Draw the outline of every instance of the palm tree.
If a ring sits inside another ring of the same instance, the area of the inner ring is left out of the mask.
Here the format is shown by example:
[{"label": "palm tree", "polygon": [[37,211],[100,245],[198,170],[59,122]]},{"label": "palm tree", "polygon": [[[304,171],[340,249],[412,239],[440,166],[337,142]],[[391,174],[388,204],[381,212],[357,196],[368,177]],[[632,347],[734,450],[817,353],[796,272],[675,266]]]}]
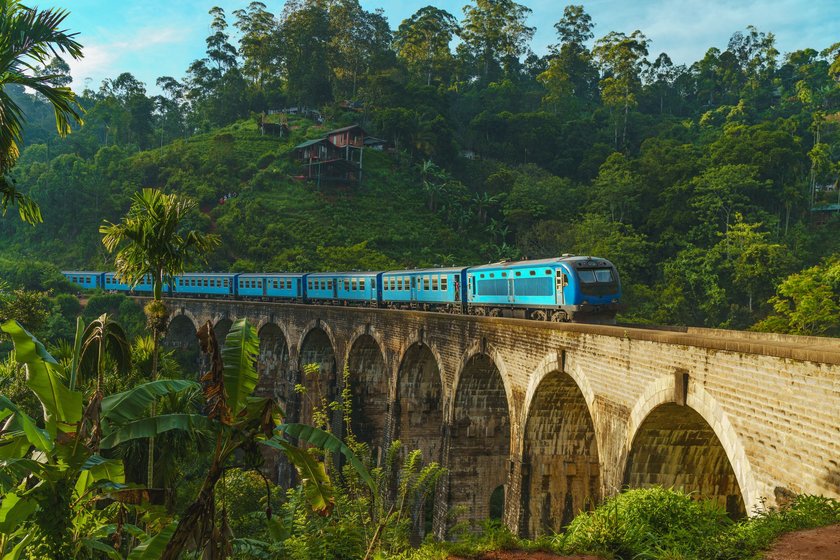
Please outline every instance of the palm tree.
[{"label": "palm tree", "polygon": [[[148,275],[152,277],[153,291],[153,301],[146,306],[146,312],[154,343],[152,367],[152,381],[156,380],[159,350],[159,336],[166,330],[168,315],[162,300],[164,283],[174,283],[175,276],[184,272],[186,262],[196,257],[201,260],[221,242],[218,236],[193,230],[182,232],[182,221],[197,204],[194,200],[174,194],[165,194],[156,189],[146,188],[134,195],[131,206],[127,214],[118,225],[105,221],[99,230],[103,237],[102,241],[109,253],[117,252],[115,262],[117,279],[134,287]],[[154,438],[150,438],[147,474],[147,484],[151,487],[153,483],[154,465]]]},{"label": "palm tree", "polygon": [[19,146],[22,140],[22,124],[24,117],[21,109],[5,91],[7,85],[17,84],[35,91],[45,97],[54,108],[58,133],[63,136],[70,132],[70,120],[81,123],[82,108],[78,105],[74,93],[67,87],[54,85],[55,75],[34,75],[38,66],[46,66],[51,57],[63,52],[75,59],[82,58],[82,45],[73,39],[77,35],[58,28],[69,14],[66,10],[58,9],[37,10],[22,6],[18,0],[0,0],[0,214],[4,214],[9,206],[17,206],[22,220],[33,224],[42,221],[39,208],[30,198],[17,191],[7,175],[16,162],[20,152]]}]

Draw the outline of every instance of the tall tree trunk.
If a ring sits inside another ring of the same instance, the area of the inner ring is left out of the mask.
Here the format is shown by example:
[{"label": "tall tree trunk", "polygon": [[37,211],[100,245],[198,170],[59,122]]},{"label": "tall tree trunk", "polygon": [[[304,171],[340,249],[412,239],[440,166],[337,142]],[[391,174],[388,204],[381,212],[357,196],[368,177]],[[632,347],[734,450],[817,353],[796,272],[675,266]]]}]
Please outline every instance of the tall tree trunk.
[{"label": "tall tree trunk", "polygon": [[[154,458],[155,438],[153,436],[149,438],[148,445],[147,480],[147,488],[154,488]],[[153,349],[152,362],[151,381],[155,381],[157,377],[159,346],[159,336],[157,328],[153,328]],[[151,415],[156,417],[156,400],[152,401]]]}]

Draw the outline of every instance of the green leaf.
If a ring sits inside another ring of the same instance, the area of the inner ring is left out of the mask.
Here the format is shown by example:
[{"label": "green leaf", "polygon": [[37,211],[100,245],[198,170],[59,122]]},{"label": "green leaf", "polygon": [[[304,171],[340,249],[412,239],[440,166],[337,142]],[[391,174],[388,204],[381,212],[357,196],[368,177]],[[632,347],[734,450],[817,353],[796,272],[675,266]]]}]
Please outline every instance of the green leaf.
[{"label": "green leaf", "polygon": [[24,536],[22,540],[15,545],[11,551],[7,553],[3,556],[2,560],[19,560],[24,550],[35,536],[35,532],[30,531]]},{"label": "green leaf", "polygon": [[169,394],[182,391],[189,388],[200,388],[200,384],[193,381],[163,379],[142,384],[127,391],[108,396],[102,400],[101,409],[101,418],[115,424],[122,424],[136,420],[146,412],[155,399]]},{"label": "green leaf", "polygon": [[228,406],[234,419],[245,406],[247,399],[252,393],[259,379],[255,366],[256,358],[259,352],[259,339],[255,329],[245,319],[235,321],[226,338],[222,353],[222,357],[224,365],[223,377]]},{"label": "green leaf", "polygon": [[328,452],[340,453],[344,456],[371,490],[376,491],[372,478],[363,463],[353,451],[339,438],[328,432],[308,425],[295,423],[285,423],[277,426],[276,431],[293,437],[301,441]]},{"label": "green leaf", "polygon": [[191,414],[169,414],[148,418],[144,418],[130,422],[115,429],[109,431],[100,443],[102,449],[110,449],[125,442],[137,439],[152,437],[171,430],[194,431],[211,431],[218,428],[216,424],[203,415]]},{"label": "green leaf", "polygon": [[21,497],[14,493],[9,492],[5,495],[0,503],[0,533],[8,534],[11,533],[31,516],[37,510],[37,504],[34,499],[26,497]]},{"label": "green leaf", "polygon": [[80,497],[88,490],[93,483],[102,480],[106,480],[114,483],[121,484],[125,484],[125,469],[122,459],[112,459],[104,458],[99,455],[92,455],[83,465],[75,486],[76,493]]},{"label": "green leaf", "polygon": [[39,341],[22,327],[17,321],[11,320],[2,325],[0,329],[9,334],[13,340],[16,360],[26,365],[27,371],[27,384],[39,399],[43,407],[48,431],[53,437],[58,429],[67,432],[74,431],[82,416],[82,393],[70,390],[63,382],[64,372],[62,368]]},{"label": "green leaf", "polygon": [[[26,438],[27,442],[41,451],[47,453],[53,448],[53,442],[48,432],[38,427],[34,420],[4,396],[0,395],[0,407],[15,414],[11,420],[10,425],[12,427],[18,426]],[[3,434],[4,439],[8,432]]]},{"label": "green leaf", "polygon": [[321,515],[327,515],[332,511],[334,504],[334,497],[329,477],[326,473],[323,463],[314,459],[311,455],[304,450],[280,438],[276,437],[262,442],[263,444],[283,451],[296,469],[301,479],[305,495],[313,510]]},{"label": "green leaf", "polygon": [[74,341],[74,348],[70,373],[69,378],[69,388],[74,391],[78,375],[79,367],[79,360],[81,353],[81,349],[83,341],[85,329],[85,324],[83,319],[80,315],[76,321],[76,331]]},{"label": "green leaf", "polygon": [[[89,538],[81,538],[82,542],[90,549],[105,553],[108,558],[115,560],[122,560],[122,556],[112,547],[98,540]],[[98,555],[91,555],[95,557]]]},{"label": "green leaf", "polygon": [[160,558],[173,535],[177,526],[177,521],[173,521],[156,535],[144,541],[132,550],[126,560],[156,560]]}]

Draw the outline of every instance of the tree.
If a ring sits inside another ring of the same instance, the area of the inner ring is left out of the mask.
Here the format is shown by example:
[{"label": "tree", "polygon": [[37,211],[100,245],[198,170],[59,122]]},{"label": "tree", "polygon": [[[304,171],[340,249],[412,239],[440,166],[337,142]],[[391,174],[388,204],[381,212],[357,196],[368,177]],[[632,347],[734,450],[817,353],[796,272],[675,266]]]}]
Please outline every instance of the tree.
[{"label": "tree", "polygon": [[[76,558],[121,557],[111,543],[120,543],[124,525],[119,516],[142,515],[142,506],[129,506],[119,501],[125,488],[125,466],[121,459],[103,456],[98,449],[111,449],[118,433],[120,443],[147,436],[127,427],[139,421],[160,431],[177,425],[181,417],[172,417],[162,424],[156,416],[147,414],[151,402],[156,398],[177,393],[198,384],[190,381],[166,380],[142,384],[128,391],[104,397],[97,390],[85,406],[83,394],[65,383],[74,376],[52,357],[41,343],[14,320],[0,326],[13,340],[16,361],[24,367],[27,387],[37,398],[43,410],[43,420],[39,423],[6,397],[0,395],[0,416],[4,422],[0,435],[0,489],[2,493],[4,514],[0,523],[0,553],[5,558]],[[93,328],[86,333],[86,339],[77,341],[71,362],[78,365],[82,376],[97,376],[87,367],[95,367],[109,347]],[[80,359],[79,347],[90,348],[89,360]],[[98,354],[92,349],[99,346],[97,339],[105,344]],[[119,327],[106,327],[113,332]]]},{"label": "tree", "polygon": [[332,100],[332,93],[330,85],[330,70],[328,64],[329,56],[330,24],[327,12],[322,6],[316,3],[309,3],[302,7],[291,7],[288,3],[280,26],[280,40],[289,96],[291,101],[299,105],[319,106]]},{"label": "tree", "polygon": [[578,100],[591,103],[597,93],[598,72],[593,63],[592,54],[585,43],[594,36],[592,32],[594,25],[589,16],[580,5],[569,5],[564,8],[563,17],[554,25],[561,43],[548,47],[552,53],[548,68],[538,76],[538,80],[546,87],[548,94],[543,100],[556,108],[566,101]]},{"label": "tree", "polygon": [[257,1],[252,1],[246,9],[240,9],[233,12],[237,19],[234,25],[241,33],[239,53],[243,57],[242,73],[251,80],[258,90],[262,91],[266,81],[270,79],[277,64],[278,52],[276,45],[277,22],[275,16],[267,10],[264,3]]},{"label": "tree", "polygon": [[[173,194],[168,195],[154,189],[144,189],[139,193],[134,194],[129,212],[118,225],[105,221],[98,231],[103,235],[102,242],[109,253],[117,252],[115,263],[117,278],[134,287],[145,277],[151,276],[154,300],[146,308],[155,346],[153,358],[152,381],[156,379],[159,348],[159,336],[165,331],[168,320],[167,311],[162,301],[164,283],[174,283],[175,276],[183,272],[188,261],[196,258],[204,260],[209,252],[219,245],[220,240],[218,236],[193,230],[182,232],[182,222],[196,205],[195,201]],[[153,483],[154,442],[152,437],[149,443],[148,485]]]},{"label": "tree", "polygon": [[399,56],[413,73],[425,77],[426,85],[431,85],[433,75],[442,79],[448,69],[452,65],[453,59],[449,46],[452,39],[460,30],[457,21],[453,15],[446,11],[432,6],[427,6],[417,11],[409,18],[402,21],[395,35],[394,45]]},{"label": "tree", "polygon": [[756,330],[806,335],[840,335],[840,257],[833,255],[820,264],[789,276],[779,284],[775,295],[768,301],[773,307],[774,313],[752,327]]},{"label": "tree", "polygon": [[[638,104],[637,95],[641,88],[641,73],[647,62],[649,41],[641,31],[636,30],[629,36],[623,33],[612,32],[597,41],[593,53],[600,62],[605,75],[601,81],[602,99],[613,113],[615,125],[614,141],[616,149],[626,146],[627,123],[629,111]],[[618,124],[621,120],[623,124],[620,144],[619,145]],[[624,115],[620,120],[619,114]]]},{"label": "tree", "polygon": [[0,211],[4,216],[9,206],[17,206],[21,219],[32,224],[42,221],[40,211],[36,203],[18,191],[7,175],[19,156],[22,139],[22,123],[24,118],[21,108],[6,92],[6,87],[15,84],[30,88],[45,98],[54,109],[56,126],[60,136],[70,133],[70,121],[82,122],[82,110],[69,86],[54,83],[60,77],[51,73],[32,74],[37,65],[47,65],[52,55],[62,52],[75,59],[82,58],[82,46],[74,38],[77,34],[59,28],[70,13],[60,9],[37,10],[25,7],[17,0],[0,0],[0,66]]},{"label": "tree", "polygon": [[511,0],[475,0],[475,5],[464,6],[464,17],[461,36],[465,44],[480,65],[480,74],[485,84],[490,81],[491,71],[497,68],[504,68],[506,73],[510,74],[515,62],[524,54],[535,30],[524,23],[531,10]]},{"label": "tree", "polygon": [[593,207],[607,210],[610,220],[620,222],[629,221],[637,207],[641,191],[641,181],[632,168],[628,159],[621,152],[613,152],[601,166],[597,177],[594,182],[592,199]]}]

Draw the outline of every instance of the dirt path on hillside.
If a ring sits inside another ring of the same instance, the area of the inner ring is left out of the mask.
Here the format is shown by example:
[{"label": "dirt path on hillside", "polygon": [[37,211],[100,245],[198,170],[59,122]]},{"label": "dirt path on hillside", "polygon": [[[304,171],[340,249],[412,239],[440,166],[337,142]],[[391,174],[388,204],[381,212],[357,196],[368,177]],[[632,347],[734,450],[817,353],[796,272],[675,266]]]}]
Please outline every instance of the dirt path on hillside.
[{"label": "dirt path on hillside", "polygon": [[765,555],[764,560],[840,560],[840,524],[826,527],[789,533],[781,537],[770,549]]}]

